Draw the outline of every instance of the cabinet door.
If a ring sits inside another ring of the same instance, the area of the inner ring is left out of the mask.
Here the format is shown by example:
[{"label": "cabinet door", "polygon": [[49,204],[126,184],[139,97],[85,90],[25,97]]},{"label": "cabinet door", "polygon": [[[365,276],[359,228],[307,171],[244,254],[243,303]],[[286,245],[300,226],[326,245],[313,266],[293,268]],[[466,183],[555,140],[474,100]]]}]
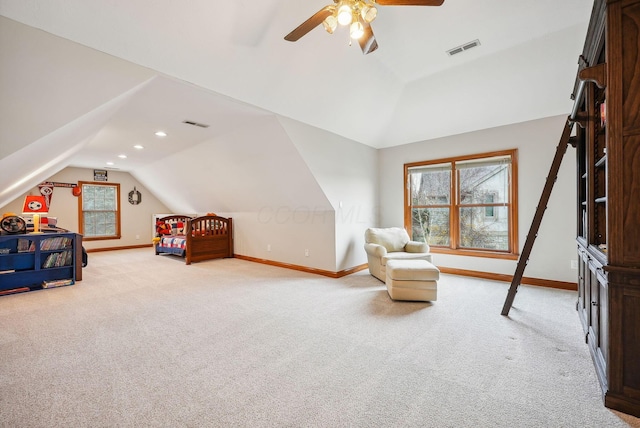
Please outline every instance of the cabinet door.
[{"label": "cabinet door", "polygon": [[600,317],[600,299],[599,286],[597,278],[596,267],[593,261],[591,259],[588,264],[589,268],[588,274],[589,278],[589,298],[590,302],[589,315],[589,342],[593,348],[597,348],[599,345],[599,333],[600,327],[599,323]]},{"label": "cabinet door", "polygon": [[606,367],[609,357],[609,330],[608,326],[609,320],[609,298],[608,282],[603,270],[601,268],[596,270],[596,275],[599,305],[598,306],[598,322],[599,326],[598,349],[598,353],[602,360],[604,366]]},{"label": "cabinet door", "polygon": [[587,339],[592,352],[599,377],[605,386],[607,384],[606,377],[606,369],[608,358],[608,293],[607,280],[604,275],[602,267],[593,260],[590,260],[588,274],[589,278],[590,300],[590,320]]},{"label": "cabinet door", "polygon": [[590,277],[589,273],[588,262],[589,258],[585,251],[579,247],[578,256],[578,292],[577,309],[585,334],[585,341],[587,337],[591,307],[590,298],[590,288],[589,281]]}]

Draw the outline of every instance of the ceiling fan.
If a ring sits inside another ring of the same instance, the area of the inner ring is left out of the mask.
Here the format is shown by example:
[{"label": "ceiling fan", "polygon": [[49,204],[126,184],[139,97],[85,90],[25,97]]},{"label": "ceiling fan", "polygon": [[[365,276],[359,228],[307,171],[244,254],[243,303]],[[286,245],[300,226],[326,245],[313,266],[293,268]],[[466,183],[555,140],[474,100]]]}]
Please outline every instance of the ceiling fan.
[{"label": "ceiling fan", "polygon": [[333,34],[338,25],[350,26],[350,35],[352,39],[357,39],[364,55],[376,50],[378,45],[370,25],[377,15],[376,5],[387,6],[441,6],[445,0],[333,0],[334,4],[326,6],[305,21],[286,36],[284,40],[295,42],[322,23],[328,33]]}]

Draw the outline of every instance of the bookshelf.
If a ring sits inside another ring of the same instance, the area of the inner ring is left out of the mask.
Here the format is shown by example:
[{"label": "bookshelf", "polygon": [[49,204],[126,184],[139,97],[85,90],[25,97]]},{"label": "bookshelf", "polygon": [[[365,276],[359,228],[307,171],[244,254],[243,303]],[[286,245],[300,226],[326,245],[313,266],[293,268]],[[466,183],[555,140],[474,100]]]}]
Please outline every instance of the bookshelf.
[{"label": "bookshelf", "polygon": [[576,131],[577,181],[577,207],[578,295],[577,308],[587,345],[592,357],[606,407],[640,417],[640,237],[640,100],[640,0],[595,0],[583,52],[579,60],[580,67],[574,90],[574,99],[579,100],[578,126]]},{"label": "bookshelf", "polygon": [[0,236],[0,293],[5,294],[11,290],[24,291],[43,288],[51,288],[64,285],[70,285],[82,279],[81,264],[82,250],[82,238],[80,234],[70,233],[52,233],[4,235]]}]

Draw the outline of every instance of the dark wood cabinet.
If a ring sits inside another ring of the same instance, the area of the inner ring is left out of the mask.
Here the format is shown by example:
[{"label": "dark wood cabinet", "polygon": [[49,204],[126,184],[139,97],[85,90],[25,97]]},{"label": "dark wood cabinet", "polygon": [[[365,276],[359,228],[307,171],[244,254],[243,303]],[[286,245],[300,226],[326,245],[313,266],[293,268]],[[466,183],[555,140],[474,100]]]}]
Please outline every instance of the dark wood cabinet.
[{"label": "dark wood cabinet", "polygon": [[577,308],[602,389],[605,406],[640,417],[640,0],[595,0],[574,92],[577,108],[576,146],[578,195],[577,212],[578,282],[579,286]]}]

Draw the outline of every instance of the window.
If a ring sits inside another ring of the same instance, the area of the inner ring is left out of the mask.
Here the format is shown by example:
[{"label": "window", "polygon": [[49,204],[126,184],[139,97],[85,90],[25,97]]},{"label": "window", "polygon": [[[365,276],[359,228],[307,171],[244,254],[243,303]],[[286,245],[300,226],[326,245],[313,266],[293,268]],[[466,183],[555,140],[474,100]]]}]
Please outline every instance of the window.
[{"label": "window", "polygon": [[513,259],[517,259],[517,150],[505,151],[405,164],[405,179],[407,190],[405,197],[405,227],[411,231],[412,239],[429,243],[434,252]]},{"label": "window", "polygon": [[112,184],[88,182],[80,182],[81,189],[81,193],[79,197],[79,228],[84,240],[117,239],[121,238],[120,229],[120,184]]}]

